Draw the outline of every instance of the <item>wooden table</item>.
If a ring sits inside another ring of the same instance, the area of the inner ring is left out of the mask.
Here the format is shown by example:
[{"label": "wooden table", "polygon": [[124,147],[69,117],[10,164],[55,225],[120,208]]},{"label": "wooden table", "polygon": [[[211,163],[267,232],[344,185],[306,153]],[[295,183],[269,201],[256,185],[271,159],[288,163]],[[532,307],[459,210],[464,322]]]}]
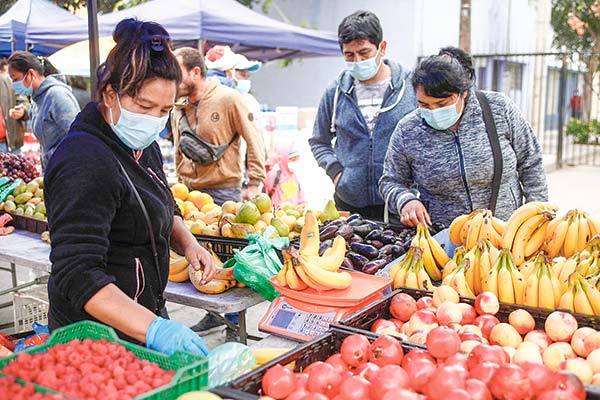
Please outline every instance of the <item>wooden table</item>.
[{"label": "wooden table", "polygon": [[[172,302],[205,310],[219,318],[232,329],[237,330],[241,342],[246,344],[247,338],[258,340],[263,338],[247,335],[246,313],[247,309],[264,301],[262,296],[250,288],[233,288],[221,294],[211,295],[198,292],[191,283],[175,283],[169,282],[164,293],[166,300]],[[51,264],[49,260],[50,245],[40,239],[40,235],[18,230],[7,236],[0,236],[0,260],[10,263],[10,268],[0,268],[11,273],[12,277],[12,288],[0,291],[0,296],[33,285],[47,282],[47,276],[42,277],[20,285],[17,284],[16,267],[23,267],[41,271],[49,274],[51,270]],[[239,327],[225,320],[219,313],[239,312]]]}]

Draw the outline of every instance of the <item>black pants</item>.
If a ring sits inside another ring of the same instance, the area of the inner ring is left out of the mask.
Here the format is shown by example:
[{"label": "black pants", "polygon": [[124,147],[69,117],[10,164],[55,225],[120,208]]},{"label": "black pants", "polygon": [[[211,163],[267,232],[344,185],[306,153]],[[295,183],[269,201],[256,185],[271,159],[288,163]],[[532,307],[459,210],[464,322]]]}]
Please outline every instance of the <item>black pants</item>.
[{"label": "black pants", "polygon": [[[383,221],[384,217],[384,205],[374,205],[366,207],[360,208],[352,206],[346,203],[337,196],[337,194],[334,194],[334,199],[336,206],[339,210],[345,211],[349,211],[351,214],[356,213],[360,214],[361,216],[365,218],[379,221]],[[399,217],[390,213],[389,218],[390,222],[395,223],[399,223]]]}]

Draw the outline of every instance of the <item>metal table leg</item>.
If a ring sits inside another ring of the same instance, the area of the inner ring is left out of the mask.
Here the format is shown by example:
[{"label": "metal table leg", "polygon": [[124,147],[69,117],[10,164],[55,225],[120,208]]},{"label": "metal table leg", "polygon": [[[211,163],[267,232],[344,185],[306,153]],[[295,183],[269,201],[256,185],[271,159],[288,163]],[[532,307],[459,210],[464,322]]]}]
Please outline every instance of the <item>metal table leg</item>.
[{"label": "metal table leg", "polygon": [[247,345],[247,336],[246,317],[246,310],[241,310],[238,315],[239,321],[238,335],[242,344]]},{"label": "metal table leg", "polygon": [[14,262],[11,262],[10,265],[12,280],[12,284],[13,288],[17,286],[17,279],[16,266]]}]

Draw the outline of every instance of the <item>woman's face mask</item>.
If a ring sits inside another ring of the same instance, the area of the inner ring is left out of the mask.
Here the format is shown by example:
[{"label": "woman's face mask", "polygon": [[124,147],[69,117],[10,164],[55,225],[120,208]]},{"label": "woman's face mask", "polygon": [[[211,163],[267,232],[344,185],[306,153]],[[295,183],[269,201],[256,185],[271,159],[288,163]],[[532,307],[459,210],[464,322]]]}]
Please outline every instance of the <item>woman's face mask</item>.
[{"label": "woman's face mask", "polygon": [[20,95],[25,96],[31,96],[33,92],[32,83],[31,81],[29,87],[25,86],[24,82],[29,72],[27,72],[20,81],[12,82],[12,87],[15,92]]},{"label": "woman's face mask", "polygon": [[440,130],[446,130],[453,126],[459,119],[464,107],[464,101],[460,112],[458,112],[456,107],[462,96],[459,95],[454,103],[447,106],[441,107],[434,109],[427,109],[419,107],[421,115],[427,124],[431,126],[433,129]]},{"label": "woman's face mask", "polygon": [[374,77],[377,73],[381,65],[382,60],[380,59],[377,63],[377,58],[379,54],[379,48],[374,57],[366,60],[355,62],[346,62],[347,69],[354,78],[360,81],[366,81]]},{"label": "woman's face mask", "polygon": [[151,145],[154,141],[158,139],[160,133],[166,126],[169,116],[159,117],[131,112],[121,106],[118,94],[116,99],[120,109],[120,115],[119,120],[115,123],[113,117],[112,108],[109,108],[109,112],[111,127],[115,133],[125,145],[134,150],[142,150]]},{"label": "woman's face mask", "polygon": [[237,89],[240,93],[244,94],[249,93],[249,92],[251,88],[251,80],[247,79],[236,79],[237,85]]}]

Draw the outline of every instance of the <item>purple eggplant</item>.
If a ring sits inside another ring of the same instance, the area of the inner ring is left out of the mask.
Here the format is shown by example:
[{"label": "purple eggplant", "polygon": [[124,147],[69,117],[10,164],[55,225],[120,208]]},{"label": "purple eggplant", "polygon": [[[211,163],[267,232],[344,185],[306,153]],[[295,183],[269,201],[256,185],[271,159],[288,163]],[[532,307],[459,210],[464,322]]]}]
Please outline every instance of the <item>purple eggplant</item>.
[{"label": "purple eggplant", "polygon": [[378,240],[380,240],[384,245],[386,244],[390,244],[394,243],[396,239],[395,238],[393,235],[387,235],[381,234]]},{"label": "purple eggplant", "polygon": [[366,240],[381,240],[382,230],[378,229],[376,230],[371,230],[365,237]]},{"label": "purple eggplant", "polygon": [[366,257],[370,260],[374,259],[379,253],[378,249],[371,245],[363,243],[352,243],[351,242],[350,247],[353,252],[357,253]]},{"label": "purple eggplant", "polygon": [[356,220],[362,220],[362,218],[360,214],[354,213],[355,214],[351,214],[347,219],[346,217],[346,223],[351,223]]},{"label": "purple eggplant", "polygon": [[373,221],[369,220],[364,220],[365,224],[371,225],[370,226],[372,230],[380,230],[383,228],[380,225]]},{"label": "purple eggplant", "polygon": [[387,244],[379,248],[379,253],[383,255],[386,255],[391,254],[392,250],[392,246],[394,246],[394,244]]},{"label": "purple eggplant", "polygon": [[320,240],[323,241],[334,238],[338,230],[338,226],[327,226],[320,231]]},{"label": "purple eggplant", "polygon": [[393,236],[396,235],[396,232],[391,229],[386,229],[381,233],[384,235],[389,235]]},{"label": "purple eggplant", "polygon": [[363,266],[362,271],[362,272],[373,275],[388,264],[388,261],[385,259],[377,259],[379,260],[374,260],[367,263]]},{"label": "purple eggplant", "polygon": [[332,226],[339,227],[345,224],[345,221],[342,219],[335,219],[337,220],[329,221],[325,221],[327,222],[323,225],[326,227]]},{"label": "purple eggplant", "polygon": [[348,241],[350,240],[354,233],[354,229],[351,226],[347,225],[343,225],[338,228],[336,234],[341,236]]},{"label": "purple eggplant", "polygon": [[347,257],[344,257],[344,259],[341,266],[342,267],[344,268],[353,270],[354,268],[352,261]]},{"label": "purple eggplant", "polygon": [[381,241],[377,240],[370,240],[366,242],[369,244],[373,246],[378,249],[382,248],[384,245]]},{"label": "purple eggplant", "polygon": [[364,265],[369,262],[369,259],[362,255],[352,252],[348,252],[346,255],[352,263],[354,270],[361,271]]},{"label": "purple eggplant", "polygon": [[351,238],[349,240],[350,243],[361,243],[365,240],[362,237],[356,234],[353,234]]},{"label": "purple eggplant", "polygon": [[332,239],[328,239],[322,242],[321,242],[319,250],[319,255],[322,255],[325,251],[326,250],[332,246],[333,241]]}]

